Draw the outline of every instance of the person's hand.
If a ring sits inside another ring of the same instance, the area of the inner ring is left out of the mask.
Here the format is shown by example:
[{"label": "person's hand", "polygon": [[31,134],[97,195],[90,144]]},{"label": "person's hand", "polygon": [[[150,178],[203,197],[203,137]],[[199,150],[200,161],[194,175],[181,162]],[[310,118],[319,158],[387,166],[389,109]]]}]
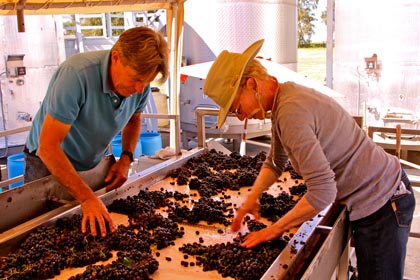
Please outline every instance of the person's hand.
[{"label": "person's hand", "polygon": [[116,230],[115,226],[109,213],[106,207],[101,200],[95,197],[94,199],[87,200],[82,203],[81,204],[83,215],[81,229],[83,234],[87,232],[87,225],[89,222],[90,230],[91,234],[95,236],[97,235],[97,231],[96,222],[99,226],[99,229],[102,236],[105,237],[107,233],[107,225],[110,232],[115,232]]},{"label": "person's hand", "polygon": [[231,229],[233,232],[237,232],[241,227],[242,221],[244,216],[249,213],[253,215],[255,219],[255,220],[259,220],[260,217],[259,212],[259,204],[257,199],[254,199],[250,197],[248,197],[248,198],[244,204],[238,209],[236,214],[231,224]]},{"label": "person's hand", "polygon": [[124,183],[128,178],[129,169],[131,165],[131,162],[126,158],[128,157],[123,157],[115,163],[113,164],[104,180],[107,185],[106,187],[106,191],[109,191],[118,188],[124,184]]},{"label": "person's hand", "polygon": [[245,238],[241,245],[242,246],[247,248],[251,248],[261,243],[267,242],[268,241],[273,240],[281,236],[283,232],[277,230],[275,226],[274,225],[269,227],[268,227],[261,230],[249,233]]}]

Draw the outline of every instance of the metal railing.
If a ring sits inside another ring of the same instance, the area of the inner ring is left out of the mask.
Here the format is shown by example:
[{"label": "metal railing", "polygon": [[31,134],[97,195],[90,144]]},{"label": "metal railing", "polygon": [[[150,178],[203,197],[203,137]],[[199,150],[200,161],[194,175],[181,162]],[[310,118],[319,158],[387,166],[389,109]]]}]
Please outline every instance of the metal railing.
[{"label": "metal railing", "polygon": [[175,152],[176,156],[181,154],[181,136],[180,119],[180,115],[164,114],[154,114],[142,113],[142,118],[150,118],[163,119],[174,120],[175,123],[174,130],[175,135],[174,139],[175,143],[174,144]]},{"label": "metal railing", "polygon": [[[142,113],[142,118],[150,118],[175,120],[175,138],[174,136],[175,142],[175,155],[181,155],[181,149],[180,145],[181,141],[180,128],[180,116],[178,115],[155,114],[150,114]],[[30,130],[31,126],[27,126],[19,128],[2,131],[0,131],[0,137],[5,137],[16,134],[26,132]],[[0,181],[0,188],[6,188],[10,185],[17,182],[23,181],[24,175],[20,175],[15,177],[6,179],[7,180]],[[112,150],[112,145],[110,145],[110,146]]]},{"label": "metal railing", "polygon": [[[5,137],[16,134],[26,132],[30,130],[31,126],[25,126],[19,128],[2,131],[0,131],[0,137]],[[4,188],[14,183],[19,182],[23,180],[23,175],[20,175],[15,177],[6,179],[7,180],[0,181],[0,188]]]},{"label": "metal railing", "polygon": [[[219,110],[218,108],[197,107],[195,111],[197,120],[197,139],[198,143],[197,144],[200,149],[206,147],[207,138],[206,133],[205,116],[218,116]],[[270,145],[262,142],[254,141],[247,139],[246,141],[247,143],[265,147],[270,147]],[[240,131],[224,134],[225,137],[229,137],[235,135],[242,136],[243,131],[242,126]],[[256,137],[252,133],[248,128],[248,138]],[[228,116],[232,117],[236,117],[236,115],[232,113],[228,113]],[[269,119],[271,115],[268,112],[267,117]]]}]

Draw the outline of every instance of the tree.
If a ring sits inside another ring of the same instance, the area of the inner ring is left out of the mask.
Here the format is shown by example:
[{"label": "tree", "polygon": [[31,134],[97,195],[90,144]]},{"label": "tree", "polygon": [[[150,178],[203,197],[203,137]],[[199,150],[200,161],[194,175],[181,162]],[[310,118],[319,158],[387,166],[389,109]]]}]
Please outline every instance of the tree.
[{"label": "tree", "polygon": [[314,11],[317,8],[319,0],[298,0],[298,43],[299,47],[303,47],[308,46],[311,42],[311,37],[315,32],[314,27],[316,26],[312,23],[317,20],[315,17]]}]

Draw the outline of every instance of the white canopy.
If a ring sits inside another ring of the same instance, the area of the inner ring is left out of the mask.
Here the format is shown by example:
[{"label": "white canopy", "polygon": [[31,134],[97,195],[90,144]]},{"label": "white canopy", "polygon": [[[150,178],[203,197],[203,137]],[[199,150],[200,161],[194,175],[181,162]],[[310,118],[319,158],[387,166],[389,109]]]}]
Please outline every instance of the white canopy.
[{"label": "white canopy", "polygon": [[[259,59],[259,60],[267,70],[269,74],[275,76],[279,82],[283,82],[292,81],[297,83],[314,89],[322,93],[334,98],[344,98],[344,95],[333,90],[327,87],[316,81],[307,78],[277,63],[267,60],[263,59]],[[208,62],[197,64],[181,67],[180,71],[181,75],[185,75],[205,79],[213,61]]]}]

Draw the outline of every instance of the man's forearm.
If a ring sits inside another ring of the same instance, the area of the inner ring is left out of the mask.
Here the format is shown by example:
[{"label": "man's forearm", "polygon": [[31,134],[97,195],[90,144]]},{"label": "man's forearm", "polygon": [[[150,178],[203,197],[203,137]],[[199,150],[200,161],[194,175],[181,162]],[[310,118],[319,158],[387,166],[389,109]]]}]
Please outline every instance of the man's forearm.
[{"label": "man's forearm", "polygon": [[89,199],[91,199],[96,196],[91,189],[82,179],[74,168],[69,160],[65,154],[61,149],[54,149],[46,151],[40,148],[38,152],[41,159],[58,182],[60,183],[81,203]]},{"label": "man's forearm", "polygon": [[125,152],[126,151],[134,152],[141,132],[141,114],[139,113],[135,113],[130,119],[122,131],[122,148]]}]

